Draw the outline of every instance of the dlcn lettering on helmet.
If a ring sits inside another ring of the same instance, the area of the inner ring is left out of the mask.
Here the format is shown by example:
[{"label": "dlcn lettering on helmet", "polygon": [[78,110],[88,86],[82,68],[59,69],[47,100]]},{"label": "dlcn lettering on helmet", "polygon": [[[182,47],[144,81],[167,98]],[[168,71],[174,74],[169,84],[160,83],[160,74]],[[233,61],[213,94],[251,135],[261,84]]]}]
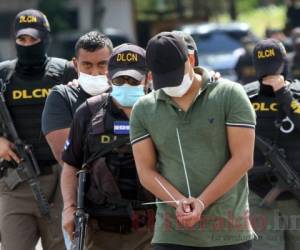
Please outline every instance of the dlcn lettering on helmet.
[{"label": "dlcn lettering on helmet", "polygon": [[138,55],[135,53],[121,53],[117,55],[117,59],[118,63],[119,61],[126,62],[138,62]]},{"label": "dlcn lettering on helmet", "polygon": [[266,104],[268,103],[261,103],[255,102],[257,103],[252,103],[252,105],[255,111],[270,111],[274,112],[278,111],[278,104],[276,103]]},{"label": "dlcn lettering on helmet", "polygon": [[37,23],[37,17],[33,16],[20,16],[19,21],[19,23]]},{"label": "dlcn lettering on helmet", "polygon": [[275,51],[272,47],[272,49],[261,50],[257,51],[257,58],[260,59],[272,57],[276,56],[275,55]]},{"label": "dlcn lettering on helmet", "polygon": [[49,94],[51,89],[36,89],[32,90],[13,90],[12,92],[12,96],[13,100],[22,99],[33,99],[46,98]]}]

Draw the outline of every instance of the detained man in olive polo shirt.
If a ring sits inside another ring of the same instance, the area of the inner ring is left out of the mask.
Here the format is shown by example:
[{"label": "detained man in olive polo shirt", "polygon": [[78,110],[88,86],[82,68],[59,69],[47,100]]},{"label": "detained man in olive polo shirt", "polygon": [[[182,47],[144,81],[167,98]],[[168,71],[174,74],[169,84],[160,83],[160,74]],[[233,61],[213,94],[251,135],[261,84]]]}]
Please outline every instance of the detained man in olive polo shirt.
[{"label": "detained man in olive polo shirt", "polygon": [[249,216],[247,176],[246,172],[251,168],[253,161],[255,115],[250,103],[244,91],[240,85],[224,79],[216,81],[211,81],[208,72],[202,68],[193,69],[187,49],[182,38],[173,33],[163,32],[153,37],[147,45],[146,54],[147,65],[152,72],[155,91],[143,97],[134,105],[130,122],[130,134],[133,151],[140,180],[143,186],[152,192],[161,201],[157,205],[156,222],[152,242],[157,250],[175,249],[226,249],[243,250],[251,248],[251,241],[255,235],[250,223]]}]

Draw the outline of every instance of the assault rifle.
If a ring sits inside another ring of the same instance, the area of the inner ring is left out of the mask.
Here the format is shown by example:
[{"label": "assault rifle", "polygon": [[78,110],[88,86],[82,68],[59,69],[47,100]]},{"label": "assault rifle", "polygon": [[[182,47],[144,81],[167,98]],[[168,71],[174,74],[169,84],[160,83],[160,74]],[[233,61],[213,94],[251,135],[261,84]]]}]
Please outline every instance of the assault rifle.
[{"label": "assault rifle", "polygon": [[4,80],[0,79],[0,116],[1,120],[4,125],[6,131],[14,144],[14,150],[17,154],[20,159],[21,160],[19,164],[14,164],[13,168],[9,163],[3,162],[0,164],[10,165],[5,167],[6,174],[2,177],[5,182],[10,190],[14,190],[21,182],[27,181],[30,187],[38,206],[41,215],[46,217],[49,221],[51,220],[50,211],[50,207],[46,198],[42,190],[38,179],[37,178],[40,174],[40,169],[38,165],[37,161],[32,152],[30,145],[25,144],[19,137],[9,112],[5,102],[5,99],[3,94],[4,86],[3,81]]},{"label": "assault rifle", "polygon": [[88,176],[89,174],[88,169],[83,167],[77,174],[78,175],[78,179],[77,200],[77,206],[75,214],[75,229],[74,238],[75,244],[73,244],[72,250],[82,250],[84,249],[85,237],[88,219],[89,216],[87,212],[86,214],[85,207],[85,195],[87,186]]},{"label": "assault rifle", "polygon": [[[97,179],[106,178],[105,186],[108,190],[112,190],[116,191],[115,183],[112,176],[105,163],[105,159],[101,157],[105,154],[109,152],[114,148],[126,144],[124,143],[128,141],[128,137],[124,139],[116,142],[112,145],[108,146],[102,151],[93,156],[83,164],[81,170],[77,172],[78,179],[77,192],[77,205],[75,215],[75,225],[74,242],[72,246],[72,250],[83,250],[85,241],[86,230],[89,217],[89,214],[96,215],[95,211],[91,205],[91,200],[96,197],[97,201],[97,216],[104,218],[111,218],[111,214],[107,212],[107,208],[105,207],[101,209],[98,204],[103,204],[107,201],[104,195],[103,186],[98,186],[97,193],[95,189],[93,194],[89,193],[88,190],[91,184],[93,177]],[[114,218],[116,221],[116,215],[120,210],[123,212],[124,209],[117,209],[117,204],[114,204],[112,213],[113,211]],[[113,219],[110,223],[114,223]],[[92,165],[97,166],[93,168]],[[126,202],[126,209],[128,204]],[[88,200],[89,204],[86,204]],[[124,208],[125,204],[122,204]],[[126,214],[130,214],[128,211]],[[123,215],[123,213],[119,214]]]},{"label": "assault rifle", "polygon": [[260,205],[267,207],[272,207],[274,201],[282,192],[287,191],[291,192],[295,197],[296,199],[300,201],[300,180],[299,176],[289,165],[285,160],[285,156],[283,155],[282,151],[277,148],[276,145],[272,145],[265,140],[260,137],[261,136],[256,135],[255,141],[255,145],[266,158],[266,165],[276,177],[277,181],[275,185],[264,198]]}]

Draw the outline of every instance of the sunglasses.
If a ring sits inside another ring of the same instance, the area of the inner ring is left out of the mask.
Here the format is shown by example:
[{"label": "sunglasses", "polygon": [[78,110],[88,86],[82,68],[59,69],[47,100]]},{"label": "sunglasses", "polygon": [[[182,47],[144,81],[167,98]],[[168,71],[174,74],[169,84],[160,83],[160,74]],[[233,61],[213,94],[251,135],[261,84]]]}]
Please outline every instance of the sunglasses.
[{"label": "sunglasses", "polygon": [[120,86],[126,84],[128,84],[132,86],[137,86],[141,84],[142,82],[143,81],[139,81],[131,77],[127,76],[119,76],[121,77],[117,77],[112,80],[112,84],[117,85],[115,86]]}]

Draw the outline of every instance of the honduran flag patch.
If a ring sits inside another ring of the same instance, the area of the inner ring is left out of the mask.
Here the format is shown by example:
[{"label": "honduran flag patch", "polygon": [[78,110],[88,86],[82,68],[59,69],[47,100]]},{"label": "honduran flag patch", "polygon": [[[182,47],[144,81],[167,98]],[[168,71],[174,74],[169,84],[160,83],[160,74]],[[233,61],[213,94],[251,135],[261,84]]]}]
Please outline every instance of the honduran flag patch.
[{"label": "honduran flag patch", "polygon": [[129,129],[130,129],[129,125],[129,121],[115,121],[114,124],[114,134],[124,135],[128,135],[129,133]]}]

